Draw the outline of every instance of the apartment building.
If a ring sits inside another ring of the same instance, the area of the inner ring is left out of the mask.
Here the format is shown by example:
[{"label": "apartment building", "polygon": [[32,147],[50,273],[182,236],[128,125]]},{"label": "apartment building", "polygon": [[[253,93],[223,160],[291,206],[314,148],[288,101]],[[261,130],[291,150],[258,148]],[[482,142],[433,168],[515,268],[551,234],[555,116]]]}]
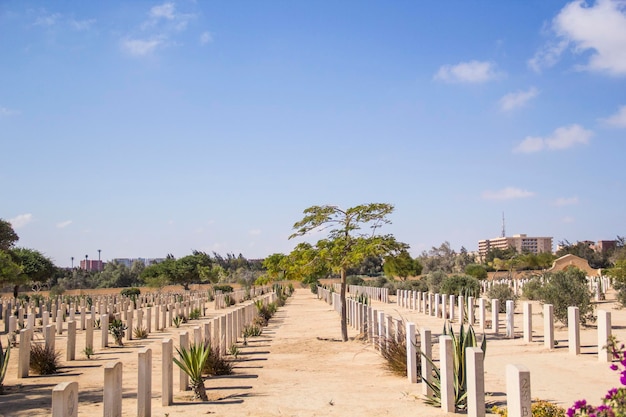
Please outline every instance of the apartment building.
[{"label": "apartment building", "polygon": [[525,234],[517,234],[510,237],[501,237],[490,239],[481,240],[478,242],[479,254],[480,257],[485,257],[489,250],[494,249],[500,249],[504,250],[510,247],[514,248],[519,253],[532,253],[537,254],[543,252],[552,252],[552,237],[530,237]]}]

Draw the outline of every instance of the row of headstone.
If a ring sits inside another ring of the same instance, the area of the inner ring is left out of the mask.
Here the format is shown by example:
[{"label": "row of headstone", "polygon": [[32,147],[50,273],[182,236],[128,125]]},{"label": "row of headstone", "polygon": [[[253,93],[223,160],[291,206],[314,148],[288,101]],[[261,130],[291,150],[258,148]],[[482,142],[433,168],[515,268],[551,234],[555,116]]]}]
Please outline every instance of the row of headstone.
[{"label": "row of headstone", "polygon": [[227,308],[231,305],[236,303],[240,303],[246,300],[252,299],[264,294],[272,291],[271,286],[263,286],[259,287],[252,287],[248,289],[236,290],[231,292],[223,293],[218,290],[214,296],[214,308],[217,310]]},{"label": "row of headstone", "polygon": [[389,303],[389,289],[387,288],[371,287],[367,286],[349,285],[347,288],[347,292],[351,295],[358,296],[362,294],[367,295],[370,299],[378,301],[385,303]]},{"label": "row of headstone", "polygon": [[[253,321],[256,314],[256,305],[252,302],[241,305],[229,312],[213,318],[201,326],[196,326],[191,329],[191,333],[184,331],[179,334],[179,348],[188,348],[191,343],[199,344],[210,342],[212,347],[221,349],[224,355],[226,347],[237,342],[245,326]],[[121,361],[116,361],[105,364],[104,371],[103,398],[103,410],[104,416],[122,416],[122,379],[123,365]],[[149,347],[138,351],[137,400],[137,417],[151,417],[152,381],[152,351]],[[52,417],[78,417],[78,382],[66,382],[56,386],[52,392]],[[173,365],[174,343],[172,338],[165,338],[161,344],[162,354],[161,365],[162,369],[161,394],[162,406],[173,405],[174,378]],[[189,390],[189,383],[188,376],[181,369],[179,377],[179,390],[184,391]],[[262,303],[267,304],[276,300],[276,293],[270,292],[260,298]]]}]

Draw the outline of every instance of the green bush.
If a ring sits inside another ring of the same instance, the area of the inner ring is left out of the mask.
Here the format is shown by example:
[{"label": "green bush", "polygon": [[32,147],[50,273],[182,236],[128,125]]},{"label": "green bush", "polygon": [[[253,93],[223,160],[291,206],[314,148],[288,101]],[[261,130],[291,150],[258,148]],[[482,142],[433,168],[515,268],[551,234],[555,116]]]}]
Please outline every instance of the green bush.
[{"label": "green bush", "polygon": [[123,296],[129,297],[132,298],[137,297],[141,292],[139,288],[133,287],[129,287],[131,288],[126,288],[122,290],[121,290],[120,294]]},{"label": "green bush", "polygon": [[543,286],[540,277],[533,277],[530,281],[526,282],[522,288],[522,293],[523,297],[529,300],[540,300],[541,296],[540,292]]},{"label": "green bush", "polygon": [[452,275],[444,279],[441,284],[440,291],[445,294],[458,296],[461,295],[475,296],[476,297],[480,295],[480,282],[474,277],[467,275]]},{"label": "green bush", "polygon": [[547,273],[544,276],[544,284],[539,291],[540,299],[543,303],[553,305],[555,318],[567,325],[568,307],[575,306],[579,308],[580,323],[594,322],[596,318],[593,313],[594,309],[592,302],[592,294],[588,287],[585,273],[579,269],[573,267],[561,272]]},{"label": "green bush", "polygon": [[499,283],[501,284],[494,284],[488,292],[487,297],[489,300],[494,299],[499,299],[499,313],[506,313],[506,301],[512,300],[516,303],[517,298],[512,290],[508,284]]},{"label": "green bush", "polygon": [[35,343],[30,346],[30,370],[39,375],[48,375],[56,373],[60,365],[60,357],[61,353],[52,349],[51,347],[47,347],[43,344]]},{"label": "green bush", "polygon": [[440,293],[440,288],[443,281],[447,276],[446,272],[440,271],[436,271],[429,273],[426,277],[426,281],[428,286],[428,290],[433,293]]},{"label": "green bush", "polygon": [[232,286],[224,284],[225,285],[215,285],[214,284],[213,289],[215,292],[220,291],[223,293],[229,293],[234,291],[232,290],[234,290]]},{"label": "green bush", "polygon": [[358,276],[354,275],[351,275],[347,277],[346,280],[347,285],[352,285],[363,286],[365,283],[364,279]]},{"label": "green bush", "polygon": [[477,264],[470,264],[466,266],[464,271],[466,275],[472,276],[477,279],[482,280],[487,279],[488,275],[487,270],[483,265]]},{"label": "green bush", "polygon": [[118,346],[123,346],[123,339],[125,332],[128,328],[126,324],[122,322],[122,320],[117,319],[113,319],[109,325],[109,331],[114,338],[115,342]]}]

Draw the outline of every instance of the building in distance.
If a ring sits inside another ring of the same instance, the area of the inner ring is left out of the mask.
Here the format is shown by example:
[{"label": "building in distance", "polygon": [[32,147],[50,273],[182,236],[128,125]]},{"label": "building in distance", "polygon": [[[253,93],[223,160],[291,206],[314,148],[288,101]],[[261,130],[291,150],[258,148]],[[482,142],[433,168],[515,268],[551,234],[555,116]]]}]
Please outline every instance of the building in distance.
[{"label": "building in distance", "polygon": [[499,237],[491,239],[486,239],[478,241],[479,255],[483,259],[491,249],[500,249],[505,250],[509,248],[513,248],[519,253],[530,253],[537,254],[543,252],[547,252],[552,253],[553,237],[530,237],[525,234],[517,234],[510,237]]}]

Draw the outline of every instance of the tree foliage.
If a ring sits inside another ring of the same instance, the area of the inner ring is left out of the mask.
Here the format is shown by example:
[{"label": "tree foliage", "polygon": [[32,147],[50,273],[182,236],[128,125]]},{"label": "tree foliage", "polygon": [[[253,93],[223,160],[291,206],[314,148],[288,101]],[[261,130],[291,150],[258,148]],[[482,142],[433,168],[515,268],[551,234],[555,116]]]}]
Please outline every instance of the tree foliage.
[{"label": "tree foliage", "polygon": [[13,246],[19,239],[10,222],[0,218],[0,251],[6,251],[10,250]]},{"label": "tree foliage", "polygon": [[567,324],[568,307],[575,306],[579,308],[580,322],[585,325],[588,321],[595,322],[595,316],[593,315],[594,307],[592,303],[592,294],[588,287],[585,273],[576,267],[571,267],[563,271],[544,274],[544,284],[538,291],[538,296],[543,303],[553,305],[555,318],[565,324]]},{"label": "tree foliage", "polygon": [[20,266],[21,272],[14,284],[14,294],[15,296],[20,285],[25,284],[29,282],[33,282],[40,285],[47,283],[54,273],[56,268],[50,259],[37,250],[25,248],[15,248],[10,251],[11,256],[16,264]]},{"label": "tree foliage", "polygon": [[[407,245],[399,242],[391,235],[381,235],[377,234],[379,228],[390,223],[388,217],[393,211],[393,205],[381,203],[372,203],[352,207],[345,210],[335,206],[326,205],[322,206],[314,206],[304,209],[304,218],[293,225],[294,232],[289,239],[306,235],[314,231],[322,232],[326,230],[326,238],[320,239],[312,249],[315,261],[323,264],[341,277],[341,290],[340,295],[342,304],[341,315],[341,329],[343,342],[348,340],[346,313],[346,285],[347,269],[360,265],[368,256],[387,256],[407,249]],[[368,228],[370,232],[364,233],[363,228]]]},{"label": "tree foliage", "polygon": [[419,260],[412,258],[408,251],[404,250],[397,254],[399,255],[386,257],[383,265],[383,269],[387,277],[398,277],[404,281],[410,276],[417,276],[421,274],[423,268]]},{"label": "tree foliage", "polygon": [[482,265],[478,264],[469,264],[465,267],[464,271],[466,275],[472,276],[477,279],[482,280],[486,279],[488,277],[488,273],[486,268]]},{"label": "tree foliage", "polygon": [[461,295],[465,295],[477,297],[480,295],[480,288],[481,290],[480,282],[474,277],[467,275],[459,275],[455,274],[447,277],[441,283],[440,291],[444,294],[460,296]]}]

